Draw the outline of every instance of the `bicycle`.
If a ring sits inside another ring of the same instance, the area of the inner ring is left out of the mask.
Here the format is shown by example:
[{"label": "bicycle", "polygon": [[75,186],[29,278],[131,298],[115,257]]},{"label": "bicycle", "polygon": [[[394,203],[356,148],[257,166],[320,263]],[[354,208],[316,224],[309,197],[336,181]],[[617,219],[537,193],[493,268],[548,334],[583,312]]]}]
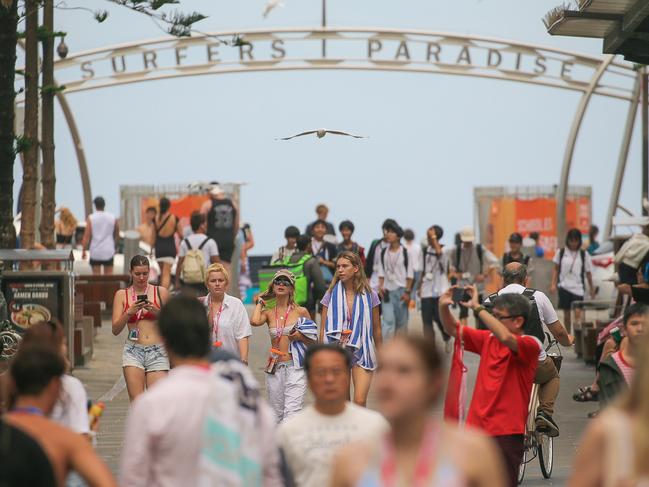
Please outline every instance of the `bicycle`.
[{"label": "bicycle", "polygon": [[22,339],[21,335],[14,330],[9,320],[0,322],[0,360],[10,360],[17,352]]},{"label": "bicycle", "polygon": [[[524,438],[524,448],[523,459],[519,468],[518,479],[519,486],[524,480],[526,465],[538,457],[542,474],[545,479],[551,478],[553,467],[553,438],[544,433],[537,431],[536,420],[539,404],[539,385],[534,383],[532,389]],[[545,350],[547,353],[552,347],[556,347],[558,353],[548,353],[548,356],[553,360],[558,371],[560,371],[562,359],[561,351],[556,340],[552,339],[547,332],[549,343]]]}]

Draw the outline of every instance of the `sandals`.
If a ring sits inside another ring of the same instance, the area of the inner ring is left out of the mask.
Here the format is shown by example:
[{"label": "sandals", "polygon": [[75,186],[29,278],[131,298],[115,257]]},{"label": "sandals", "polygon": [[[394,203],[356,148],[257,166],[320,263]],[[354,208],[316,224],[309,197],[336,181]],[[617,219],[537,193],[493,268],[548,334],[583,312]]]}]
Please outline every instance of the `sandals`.
[{"label": "sandals", "polygon": [[573,395],[573,400],[577,402],[587,402],[594,401],[594,402],[599,400],[599,391],[593,390],[591,386],[584,387],[580,387]]}]

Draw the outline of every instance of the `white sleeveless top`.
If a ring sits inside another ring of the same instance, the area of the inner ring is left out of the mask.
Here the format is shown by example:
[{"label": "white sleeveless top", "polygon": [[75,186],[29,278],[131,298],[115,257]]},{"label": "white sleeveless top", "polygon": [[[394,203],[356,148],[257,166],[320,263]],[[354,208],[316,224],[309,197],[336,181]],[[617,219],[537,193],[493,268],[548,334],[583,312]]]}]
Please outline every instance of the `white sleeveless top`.
[{"label": "white sleeveless top", "polygon": [[92,234],[89,248],[90,252],[90,257],[94,260],[109,260],[114,256],[115,252],[114,232],[116,219],[113,214],[103,211],[97,211],[89,216],[92,228]]}]

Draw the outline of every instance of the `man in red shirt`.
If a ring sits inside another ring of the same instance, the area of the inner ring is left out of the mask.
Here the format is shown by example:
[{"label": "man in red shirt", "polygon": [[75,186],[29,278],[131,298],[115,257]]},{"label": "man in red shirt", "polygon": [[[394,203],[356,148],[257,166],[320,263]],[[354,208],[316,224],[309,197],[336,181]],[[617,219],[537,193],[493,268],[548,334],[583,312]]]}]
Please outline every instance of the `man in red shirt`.
[{"label": "man in red shirt", "polygon": [[439,303],[442,322],[448,334],[456,337],[460,330],[465,350],[479,354],[481,358],[473,395],[467,418],[467,425],[481,429],[496,440],[505,460],[510,486],[516,486],[518,470],[523,457],[525,425],[533,382],[542,344],[535,338],[523,335],[523,327],[530,313],[530,301],[523,296],[516,294],[504,294],[494,299],[492,316],[479,302],[477,289],[473,286],[466,289],[471,295],[471,300],[460,304],[474,310],[474,314],[487,326],[488,330],[479,330],[459,325],[451,311],[453,287],[442,296]]}]

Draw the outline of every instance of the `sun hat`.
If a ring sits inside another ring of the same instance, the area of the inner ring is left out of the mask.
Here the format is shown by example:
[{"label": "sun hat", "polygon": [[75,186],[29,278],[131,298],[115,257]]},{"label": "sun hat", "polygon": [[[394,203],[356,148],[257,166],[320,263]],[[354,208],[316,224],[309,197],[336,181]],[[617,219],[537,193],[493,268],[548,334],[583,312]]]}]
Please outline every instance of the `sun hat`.
[{"label": "sun hat", "polygon": [[273,282],[280,277],[284,277],[288,279],[291,283],[292,286],[295,286],[295,277],[293,273],[286,269],[279,269],[274,275],[272,281]]},{"label": "sun hat", "polygon": [[461,242],[466,243],[471,243],[475,241],[475,234],[472,228],[468,227],[466,227],[461,230],[460,234],[460,238]]}]

